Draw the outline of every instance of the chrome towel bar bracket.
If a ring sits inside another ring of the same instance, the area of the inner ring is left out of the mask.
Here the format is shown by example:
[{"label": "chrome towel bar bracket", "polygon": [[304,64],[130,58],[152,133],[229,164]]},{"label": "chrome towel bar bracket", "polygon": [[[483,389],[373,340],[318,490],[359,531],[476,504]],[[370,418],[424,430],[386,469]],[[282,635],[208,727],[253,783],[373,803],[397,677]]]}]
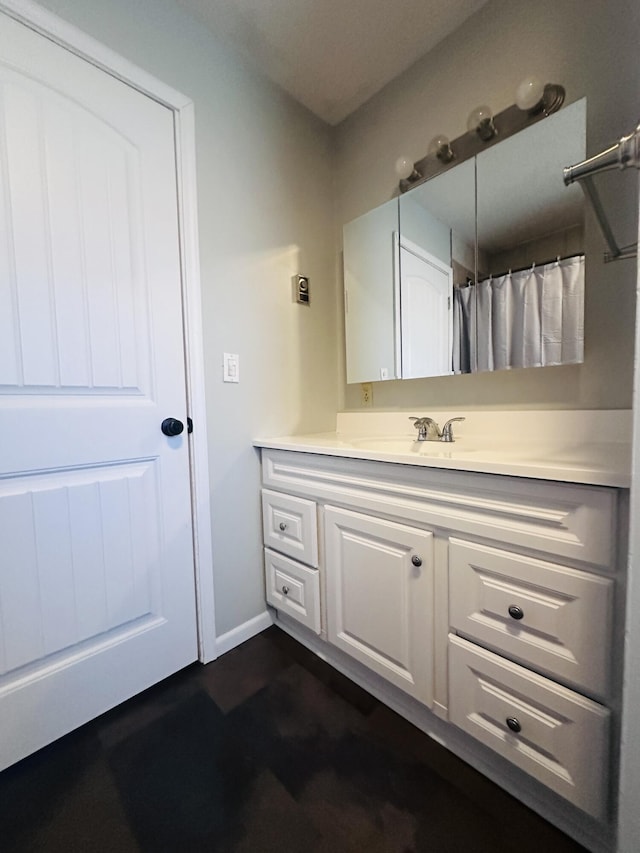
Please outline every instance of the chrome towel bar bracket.
[{"label": "chrome towel bar bracket", "polygon": [[617,168],[622,170],[631,167],[640,168],[640,122],[635,130],[621,138],[613,145],[596,155],[572,166],[565,167],[563,171],[564,183],[568,186],[575,182],[579,182],[592,208],[609,249],[604,258],[605,262],[637,257],[637,243],[622,247],[618,246],[593,180],[594,175]]}]

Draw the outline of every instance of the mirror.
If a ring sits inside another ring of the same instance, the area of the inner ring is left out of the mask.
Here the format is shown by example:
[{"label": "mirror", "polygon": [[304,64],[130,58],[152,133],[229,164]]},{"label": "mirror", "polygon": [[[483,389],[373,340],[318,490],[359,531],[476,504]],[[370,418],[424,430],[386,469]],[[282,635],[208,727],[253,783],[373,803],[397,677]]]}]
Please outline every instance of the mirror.
[{"label": "mirror", "polygon": [[586,156],[586,100],[582,99],[480,154],[476,158],[477,182],[477,218],[478,282],[475,288],[476,316],[475,364],[468,365],[469,369],[486,370],[576,363],[583,361],[584,259],[584,194],[578,185],[565,187],[562,167],[584,160]]},{"label": "mirror", "polygon": [[499,143],[344,226],[345,305],[348,383],[580,362],[583,354],[584,252],[583,233],[584,200],[579,186],[564,187],[561,168],[586,157],[586,102],[584,98]]},{"label": "mirror", "polygon": [[343,232],[344,250],[345,326],[347,345],[347,382],[352,383],[401,378],[400,370],[396,368],[396,335],[395,325],[398,309],[395,304],[394,280],[397,276],[395,240],[399,230],[398,199],[393,199],[346,225]]}]

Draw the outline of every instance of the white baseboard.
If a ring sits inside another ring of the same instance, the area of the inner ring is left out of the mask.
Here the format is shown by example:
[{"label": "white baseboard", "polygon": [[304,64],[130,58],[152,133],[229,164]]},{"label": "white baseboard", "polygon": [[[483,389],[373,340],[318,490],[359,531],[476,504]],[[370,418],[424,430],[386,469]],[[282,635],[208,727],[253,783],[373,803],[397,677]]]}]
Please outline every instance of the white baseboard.
[{"label": "white baseboard", "polygon": [[270,611],[264,611],[264,612],[227,632],[220,636],[216,640],[216,650],[217,658],[256,635],[272,625],[274,620]]}]

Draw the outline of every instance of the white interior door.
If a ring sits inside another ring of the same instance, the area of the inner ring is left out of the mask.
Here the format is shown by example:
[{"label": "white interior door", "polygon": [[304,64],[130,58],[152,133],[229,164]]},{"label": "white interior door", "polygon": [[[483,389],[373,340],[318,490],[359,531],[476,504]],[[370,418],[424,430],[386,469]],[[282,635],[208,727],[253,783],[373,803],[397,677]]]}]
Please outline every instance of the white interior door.
[{"label": "white interior door", "polygon": [[452,270],[401,236],[400,241],[400,298],[402,379],[452,374]]},{"label": "white interior door", "polygon": [[0,727],[0,767],[5,767],[197,658],[188,447],[186,433],[168,439],[159,426],[167,416],[186,421],[173,114],[170,110],[4,15],[0,15]]}]

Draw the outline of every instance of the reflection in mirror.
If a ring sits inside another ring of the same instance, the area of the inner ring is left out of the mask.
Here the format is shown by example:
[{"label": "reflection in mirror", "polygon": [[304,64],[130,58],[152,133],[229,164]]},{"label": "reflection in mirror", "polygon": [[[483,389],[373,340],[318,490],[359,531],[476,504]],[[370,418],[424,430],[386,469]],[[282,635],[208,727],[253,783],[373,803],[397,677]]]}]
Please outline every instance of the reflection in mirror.
[{"label": "reflection in mirror", "polygon": [[466,314],[467,327],[460,336],[460,347],[471,354],[468,364],[463,361],[460,372],[574,363],[583,361],[584,261],[584,196],[578,186],[564,187],[563,166],[586,158],[586,101],[582,99],[480,154],[477,159],[478,283],[456,306],[458,314]]},{"label": "reflection in mirror", "polygon": [[395,323],[397,314],[393,283],[397,273],[397,264],[394,246],[399,228],[398,217],[398,198],[390,201],[344,226],[344,272],[347,382],[352,383],[401,378],[400,367],[396,351]]},{"label": "reflection in mirror", "polygon": [[475,179],[474,160],[469,160],[413,189],[400,197],[399,279],[400,339],[400,358],[402,379],[451,374],[454,368],[452,357],[453,335],[453,288],[475,280]]}]

